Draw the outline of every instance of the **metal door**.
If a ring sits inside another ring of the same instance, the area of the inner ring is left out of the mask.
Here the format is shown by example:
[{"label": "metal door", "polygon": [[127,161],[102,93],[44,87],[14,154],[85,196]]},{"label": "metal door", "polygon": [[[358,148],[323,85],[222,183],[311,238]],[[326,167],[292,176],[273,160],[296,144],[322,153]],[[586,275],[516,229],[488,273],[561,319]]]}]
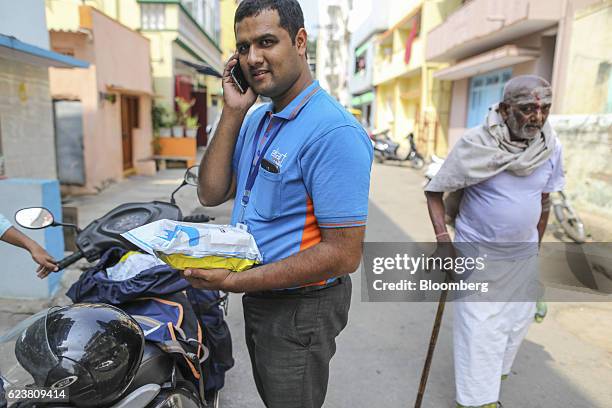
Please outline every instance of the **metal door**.
[{"label": "metal door", "polygon": [[54,111],[55,143],[57,168],[59,181],[63,184],[78,185],[85,185],[84,143],[83,142],[83,113],[81,101],[75,101],[55,100],[53,104]]}]

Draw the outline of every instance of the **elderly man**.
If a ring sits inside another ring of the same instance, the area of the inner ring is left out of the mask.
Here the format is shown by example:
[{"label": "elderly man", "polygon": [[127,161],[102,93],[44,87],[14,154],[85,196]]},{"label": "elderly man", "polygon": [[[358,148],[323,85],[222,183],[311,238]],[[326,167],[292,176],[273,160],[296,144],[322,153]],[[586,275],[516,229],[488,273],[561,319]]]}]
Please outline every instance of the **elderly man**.
[{"label": "elderly man", "polygon": [[[440,171],[425,188],[430,215],[438,242],[451,242],[444,217],[450,214],[455,222],[455,246],[459,252],[465,245],[481,251],[483,247],[496,249],[496,256],[488,259],[486,269],[479,278],[497,282],[497,288],[506,291],[511,285],[513,294],[526,292],[536,279],[538,245],[545,231],[549,213],[549,193],[560,190],[564,183],[560,144],[547,119],[550,110],[552,93],[549,83],[540,77],[528,75],[514,78],[505,85],[502,102],[491,107],[483,125],[470,129],[452,150]],[[535,304],[526,297],[502,298],[499,290],[495,295],[501,297],[483,301],[456,302],[454,306],[454,346],[456,397],[457,407],[498,407],[501,379],[509,374],[514,358],[534,316]],[[449,200],[443,201],[443,192],[448,192],[455,202],[451,213]]]}]

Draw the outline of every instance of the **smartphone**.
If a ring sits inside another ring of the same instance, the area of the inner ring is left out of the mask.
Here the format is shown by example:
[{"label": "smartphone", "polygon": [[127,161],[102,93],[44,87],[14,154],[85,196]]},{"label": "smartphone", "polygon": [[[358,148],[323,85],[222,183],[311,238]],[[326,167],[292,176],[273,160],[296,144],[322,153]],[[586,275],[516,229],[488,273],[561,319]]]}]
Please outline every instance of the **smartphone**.
[{"label": "smartphone", "polygon": [[249,87],[242,70],[241,69],[239,61],[238,63],[231,68],[230,74],[234,82],[239,89],[241,93],[245,94]]},{"label": "smartphone", "polygon": [[278,174],[280,171],[279,167],[275,164],[271,162],[264,158],[263,158],[261,162],[261,167],[267,171],[271,173]]}]

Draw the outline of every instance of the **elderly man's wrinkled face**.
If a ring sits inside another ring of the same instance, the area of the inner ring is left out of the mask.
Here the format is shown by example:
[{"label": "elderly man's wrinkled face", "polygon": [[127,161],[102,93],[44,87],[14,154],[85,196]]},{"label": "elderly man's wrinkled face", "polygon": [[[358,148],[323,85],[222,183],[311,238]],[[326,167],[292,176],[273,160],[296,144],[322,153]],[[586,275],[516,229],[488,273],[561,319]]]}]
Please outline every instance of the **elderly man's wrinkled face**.
[{"label": "elderly man's wrinkled face", "polygon": [[543,87],[539,87],[518,89],[514,92],[506,97],[500,106],[500,113],[509,129],[514,139],[531,140],[539,136],[549,114],[552,100],[552,92],[550,87]]}]

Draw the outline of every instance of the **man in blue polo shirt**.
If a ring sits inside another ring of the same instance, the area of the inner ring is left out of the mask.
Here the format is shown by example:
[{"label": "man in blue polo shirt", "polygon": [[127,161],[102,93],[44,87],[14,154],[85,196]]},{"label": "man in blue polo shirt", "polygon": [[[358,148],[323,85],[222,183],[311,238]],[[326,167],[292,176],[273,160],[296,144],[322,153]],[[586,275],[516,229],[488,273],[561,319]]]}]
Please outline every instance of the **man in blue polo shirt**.
[{"label": "man in blue polo shirt", "polygon": [[[203,205],[214,206],[236,197],[231,222],[246,225],[255,238],[264,258],[264,265],[237,274],[226,270],[191,270],[183,272],[194,287],[246,293],[243,298],[246,339],[257,389],[267,407],[319,407],[323,405],[327,388],[330,361],[335,352],[335,338],[347,324],[352,285],[349,276],[359,265],[366,223],[372,150],[368,136],[360,125],[312,79],[306,59],[307,36],[300,7],[296,0],[246,0],[239,5],[235,17],[237,52],[229,61],[223,74],[224,106],[216,134],[202,161],[200,171],[199,198]],[[249,87],[245,94],[240,92],[231,77],[230,69],[239,63]],[[258,94],[270,97],[273,102],[259,108],[244,121],[246,113],[256,100]]]}]

